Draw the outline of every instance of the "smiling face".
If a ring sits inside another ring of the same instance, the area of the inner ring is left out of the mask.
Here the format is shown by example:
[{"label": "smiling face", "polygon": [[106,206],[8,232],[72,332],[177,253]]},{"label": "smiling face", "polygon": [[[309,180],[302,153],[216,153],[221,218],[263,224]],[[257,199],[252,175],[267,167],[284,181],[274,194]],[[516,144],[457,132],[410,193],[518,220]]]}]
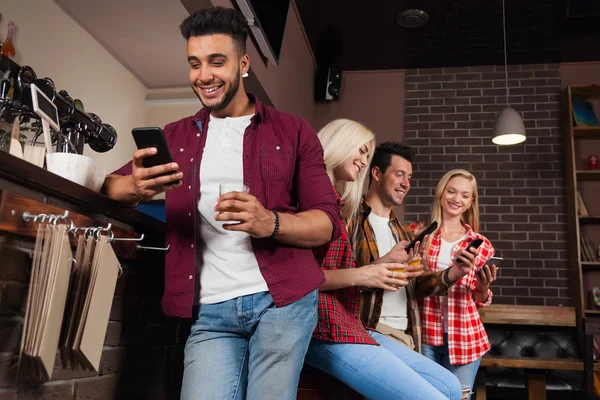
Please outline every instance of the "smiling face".
[{"label": "smiling face", "polygon": [[357,180],[360,172],[369,165],[369,156],[372,146],[372,142],[370,141],[365,143],[355,152],[354,156],[350,158],[345,162],[337,167],[333,169],[334,176],[337,181],[345,181],[352,182]]},{"label": "smiling face", "polygon": [[243,91],[240,87],[241,76],[249,70],[249,57],[245,54],[240,56],[240,52],[231,36],[223,34],[215,34],[203,36],[193,36],[189,38],[187,47],[188,53],[188,61],[190,65],[190,84],[203,105],[212,111],[221,111],[227,108],[238,93]]},{"label": "smiling face", "polygon": [[373,172],[373,183],[377,186],[376,190],[383,204],[387,206],[400,206],[404,199],[410,189],[410,180],[412,177],[412,163],[400,156],[392,154],[390,164],[383,175],[377,166]]},{"label": "smiling face", "polygon": [[441,195],[440,203],[442,211],[444,217],[453,217],[460,216],[468,210],[472,206],[474,194],[474,190],[471,181],[461,176],[456,176],[449,180]]}]

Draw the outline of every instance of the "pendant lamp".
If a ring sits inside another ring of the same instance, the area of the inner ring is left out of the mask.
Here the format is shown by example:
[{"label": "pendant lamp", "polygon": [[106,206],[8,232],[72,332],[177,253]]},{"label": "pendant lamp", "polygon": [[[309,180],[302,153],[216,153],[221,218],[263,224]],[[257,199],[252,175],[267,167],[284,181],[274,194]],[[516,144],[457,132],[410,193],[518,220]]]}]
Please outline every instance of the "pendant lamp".
[{"label": "pendant lamp", "polygon": [[521,143],[526,140],[526,135],[523,120],[517,111],[510,107],[509,102],[508,76],[507,61],[506,38],[505,5],[505,0],[502,0],[502,4],[504,43],[505,78],[506,96],[506,101],[507,107],[498,114],[493,131],[493,143],[500,145],[509,145]]}]

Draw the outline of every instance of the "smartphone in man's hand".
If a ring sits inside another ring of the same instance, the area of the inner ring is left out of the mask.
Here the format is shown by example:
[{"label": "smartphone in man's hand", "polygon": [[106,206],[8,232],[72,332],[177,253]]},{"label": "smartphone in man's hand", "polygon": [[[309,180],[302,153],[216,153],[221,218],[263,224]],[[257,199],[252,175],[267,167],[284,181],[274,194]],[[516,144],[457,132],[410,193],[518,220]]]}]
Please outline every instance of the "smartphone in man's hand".
[{"label": "smartphone in man's hand", "polygon": [[435,221],[431,224],[417,236],[405,247],[405,251],[408,253],[409,251],[415,247],[416,243],[421,242],[424,240],[425,236],[431,233],[436,229],[438,225],[437,221]]},{"label": "smartphone in man's hand", "polygon": [[[168,164],[174,162],[162,129],[158,127],[141,127],[132,129],[133,137],[138,149],[148,148],[153,147],[157,149],[157,153],[151,156],[145,157],[142,161],[144,167],[149,168],[160,165]],[[171,184],[177,184],[181,181],[177,180],[170,183]],[[169,172],[162,175],[167,175],[173,172]]]}]

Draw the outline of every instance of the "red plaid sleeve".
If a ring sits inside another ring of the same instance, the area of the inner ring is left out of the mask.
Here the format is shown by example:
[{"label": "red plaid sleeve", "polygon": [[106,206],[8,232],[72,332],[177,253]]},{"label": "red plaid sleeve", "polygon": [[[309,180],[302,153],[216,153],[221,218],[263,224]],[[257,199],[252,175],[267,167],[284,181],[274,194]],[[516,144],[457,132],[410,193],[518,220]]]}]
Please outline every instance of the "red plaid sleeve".
[{"label": "red plaid sleeve", "polygon": [[[360,289],[355,286],[341,289],[319,292],[318,317],[318,322],[313,334],[313,338],[339,343],[353,343],[377,345],[376,341],[370,336],[359,317],[360,303]],[[348,232],[344,222],[339,220],[341,234],[340,237],[326,245],[320,247],[313,250],[315,257],[323,270],[333,270],[353,268],[358,267],[354,257],[348,236]]]}]

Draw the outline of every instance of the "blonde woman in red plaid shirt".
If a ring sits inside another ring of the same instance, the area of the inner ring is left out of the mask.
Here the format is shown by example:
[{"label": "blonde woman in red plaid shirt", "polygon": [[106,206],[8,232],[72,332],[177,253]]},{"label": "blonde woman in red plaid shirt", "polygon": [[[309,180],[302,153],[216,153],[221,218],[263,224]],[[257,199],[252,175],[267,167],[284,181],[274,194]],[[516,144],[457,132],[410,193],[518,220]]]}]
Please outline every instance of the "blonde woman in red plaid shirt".
[{"label": "blonde woman in red plaid shirt", "polygon": [[[489,240],[479,233],[479,219],[477,185],[475,177],[469,171],[457,169],[445,174],[436,187],[431,222],[437,221],[440,227],[429,236],[421,251],[429,269],[434,272],[454,265],[468,272],[451,287],[446,297],[429,297],[421,300],[423,354],[453,372],[464,386],[472,388],[481,358],[490,348],[490,343],[476,308],[488,306],[493,298],[489,286],[496,278],[497,269],[495,265],[488,267],[487,262],[494,254],[494,249]],[[470,242],[477,238],[483,239],[483,244],[476,250],[466,250]],[[412,224],[410,228],[417,232],[427,224]]]},{"label": "blonde woman in red plaid shirt", "polygon": [[[413,268],[399,262],[407,262],[412,256],[404,251],[407,241],[403,241],[382,258],[381,262],[360,267],[355,261],[344,220],[340,220],[341,237],[313,251],[325,274],[326,283],[319,287],[318,321],[305,360],[306,364],[330,374],[371,400],[394,400],[411,399],[436,400],[461,398],[461,387],[457,378],[449,371],[406,346],[373,330],[367,330],[359,318],[360,288],[380,288],[393,291],[408,284],[408,278],[420,275],[423,271],[421,267]],[[369,159],[373,154],[374,134],[358,122],[347,120],[336,120],[327,125],[318,134],[324,149],[324,158],[328,174],[338,194],[342,217],[348,220],[358,210]],[[405,267],[405,272],[393,272],[389,268]]]}]

